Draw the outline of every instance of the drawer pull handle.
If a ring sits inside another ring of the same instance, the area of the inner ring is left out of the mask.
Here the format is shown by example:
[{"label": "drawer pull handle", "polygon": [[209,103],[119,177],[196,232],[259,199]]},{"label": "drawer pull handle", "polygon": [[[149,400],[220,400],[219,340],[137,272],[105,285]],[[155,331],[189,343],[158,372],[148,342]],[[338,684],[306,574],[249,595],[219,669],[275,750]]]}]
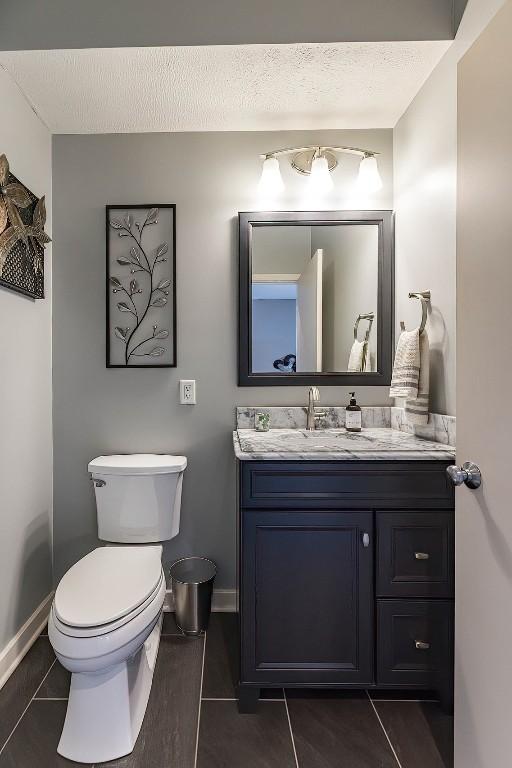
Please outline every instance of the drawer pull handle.
[{"label": "drawer pull handle", "polygon": [[370,547],[369,546],[370,541],[370,537],[368,533],[366,532],[364,532],[362,538],[363,546],[366,548]]},{"label": "drawer pull handle", "polygon": [[430,643],[420,641],[416,640],[418,641],[415,641],[415,648],[419,650],[429,650],[430,648]]},{"label": "drawer pull handle", "polygon": [[414,555],[416,560],[428,560],[429,558],[429,554],[424,552],[415,552]]}]

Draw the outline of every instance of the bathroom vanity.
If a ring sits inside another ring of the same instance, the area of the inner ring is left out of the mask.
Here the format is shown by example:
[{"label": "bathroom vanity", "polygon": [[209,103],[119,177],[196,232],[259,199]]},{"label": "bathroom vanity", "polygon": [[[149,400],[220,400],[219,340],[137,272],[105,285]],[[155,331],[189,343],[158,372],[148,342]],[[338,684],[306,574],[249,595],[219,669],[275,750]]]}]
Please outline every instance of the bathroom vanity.
[{"label": "bathroom vanity", "polygon": [[445,470],[454,461],[454,448],[387,427],[365,428],[360,435],[349,434],[341,427],[308,432],[302,428],[277,429],[264,433],[239,427],[233,436],[238,468],[240,665],[240,712],[255,711],[261,688],[284,687],[387,689],[424,689],[436,691],[449,710],[452,700],[454,566],[454,493]]}]

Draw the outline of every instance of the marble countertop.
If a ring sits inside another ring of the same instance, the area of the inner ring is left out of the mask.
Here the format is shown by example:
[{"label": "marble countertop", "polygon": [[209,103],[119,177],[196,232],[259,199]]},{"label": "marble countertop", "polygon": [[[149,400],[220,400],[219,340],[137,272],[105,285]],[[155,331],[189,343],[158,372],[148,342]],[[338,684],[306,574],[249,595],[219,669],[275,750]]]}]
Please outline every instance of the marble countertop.
[{"label": "marble countertop", "polygon": [[385,427],[363,428],[361,433],[352,433],[343,428],[316,430],[310,432],[304,429],[271,429],[266,432],[240,428],[234,431],[233,436],[235,455],[240,460],[322,460],[433,460],[452,461],[455,457],[455,447],[427,440],[405,432]]}]

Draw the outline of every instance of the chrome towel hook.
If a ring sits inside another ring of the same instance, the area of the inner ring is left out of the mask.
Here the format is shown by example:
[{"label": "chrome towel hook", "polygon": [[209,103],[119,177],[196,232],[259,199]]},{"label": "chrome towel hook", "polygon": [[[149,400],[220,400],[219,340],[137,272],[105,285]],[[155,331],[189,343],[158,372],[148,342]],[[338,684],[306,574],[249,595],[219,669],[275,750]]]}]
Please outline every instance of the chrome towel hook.
[{"label": "chrome towel hook", "polygon": [[[426,325],[427,319],[427,306],[431,299],[431,293],[428,289],[428,291],[418,292],[409,292],[408,297],[413,298],[420,299],[422,308],[422,315],[421,322],[419,328],[420,335],[424,330]],[[402,332],[406,330],[404,322],[400,320],[400,327]]]}]

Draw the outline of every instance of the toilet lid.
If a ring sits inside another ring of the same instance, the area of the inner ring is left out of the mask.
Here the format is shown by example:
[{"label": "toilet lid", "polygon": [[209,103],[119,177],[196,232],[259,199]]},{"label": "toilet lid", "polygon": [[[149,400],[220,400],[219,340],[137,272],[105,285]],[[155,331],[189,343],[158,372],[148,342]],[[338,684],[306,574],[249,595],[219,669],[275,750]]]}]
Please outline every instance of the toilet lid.
[{"label": "toilet lid", "polygon": [[91,627],[111,623],[134,611],[153,593],[161,577],[161,546],[98,547],[79,561],[64,575],[57,588],[54,601],[54,607],[57,617],[66,625],[78,627]]}]

